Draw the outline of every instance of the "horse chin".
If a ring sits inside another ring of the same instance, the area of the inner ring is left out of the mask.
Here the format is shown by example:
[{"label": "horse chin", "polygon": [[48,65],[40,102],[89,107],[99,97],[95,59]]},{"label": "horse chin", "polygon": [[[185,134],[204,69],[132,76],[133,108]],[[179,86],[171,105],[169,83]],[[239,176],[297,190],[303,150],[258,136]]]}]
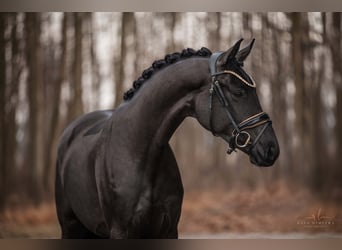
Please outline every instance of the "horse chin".
[{"label": "horse chin", "polygon": [[251,155],[250,156],[250,162],[254,165],[258,166],[259,167],[269,167],[273,165],[273,163],[268,162],[256,159],[256,158]]}]

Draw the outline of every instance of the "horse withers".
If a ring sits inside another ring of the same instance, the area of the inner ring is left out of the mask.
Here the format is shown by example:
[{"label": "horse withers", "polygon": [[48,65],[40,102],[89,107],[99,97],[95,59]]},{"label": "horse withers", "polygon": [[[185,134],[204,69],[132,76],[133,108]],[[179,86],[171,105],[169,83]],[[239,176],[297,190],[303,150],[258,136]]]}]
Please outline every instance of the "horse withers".
[{"label": "horse withers", "polygon": [[177,163],[169,143],[171,136],[183,120],[188,116],[193,117],[206,129],[228,142],[228,154],[238,149],[248,154],[252,163],[259,166],[272,166],[279,154],[279,146],[269,117],[261,108],[256,91],[256,85],[252,79],[243,69],[242,65],[252,49],[254,40],[246,47],[240,50],[242,39],[225,52],[211,53],[206,47],[199,50],[186,49],[181,52],[166,55],[164,59],[155,61],[133,84],[132,88],[125,93],[123,103],[116,110],[96,111],[82,116],[70,124],[62,134],[58,149],[56,179],[56,205],[63,238],[178,238],[177,226],[180,218],[183,195],[183,187]]}]

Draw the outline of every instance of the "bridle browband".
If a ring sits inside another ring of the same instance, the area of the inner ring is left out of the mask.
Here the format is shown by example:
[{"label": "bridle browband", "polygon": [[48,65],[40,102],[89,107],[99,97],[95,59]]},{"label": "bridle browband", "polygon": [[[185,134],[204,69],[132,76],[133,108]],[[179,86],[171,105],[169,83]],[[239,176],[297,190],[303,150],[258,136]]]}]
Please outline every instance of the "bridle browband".
[{"label": "bridle browband", "polygon": [[[225,112],[227,116],[231,122],[234,128],[232,134],[228,140],[229,146],[227,153],[230,154],[238,148],[245,148],[250,145],[248,151],[249,153],[257,143],[268,126],[272,124],[272,122],[270,118],[265,112],[261,112],[251,116],[239,123],[235,120],[231,113],[229,109],[230,107],[228,100],[224,94],[219,81],[215,78],[219,75],[226,74],[230,74],[235,76],[245,84],[250,87],[255,88],[256,85],[253,79],[251,84],[235,72],[230,70],[225,70],[217,72],[216,65],[218,59],[224,52],[218,52],[212,54],[209,60],[210,71],[210,75],[212,80],[211,84],[210,93],[210,98],[209,102],[210,114],[209,123],[210,129],[214,136],[217,136],[213,130],[212,121],[212,116],[213,94],[216,94],[220,103],[223,105]],[[253,141],[251,141],[251,136],[246,130],[260,126],[263,125],[262,129]]]}]

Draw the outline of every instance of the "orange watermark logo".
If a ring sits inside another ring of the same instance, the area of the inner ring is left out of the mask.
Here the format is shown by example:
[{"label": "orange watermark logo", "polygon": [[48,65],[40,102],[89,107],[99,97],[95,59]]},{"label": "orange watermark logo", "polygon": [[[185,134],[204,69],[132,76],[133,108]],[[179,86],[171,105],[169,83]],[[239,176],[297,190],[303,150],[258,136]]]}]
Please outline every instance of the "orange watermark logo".
[{"label": "orange watermark logo", "polygon": [[299,217],[297,221],[297,225],[300,225],[306,228],[326,228],[334,226],[336,222],[335,223],[335,219],[333,216],[329,216],[323,213],[321,208],[319,208],[319,209],[309,216],[305,216]]}]

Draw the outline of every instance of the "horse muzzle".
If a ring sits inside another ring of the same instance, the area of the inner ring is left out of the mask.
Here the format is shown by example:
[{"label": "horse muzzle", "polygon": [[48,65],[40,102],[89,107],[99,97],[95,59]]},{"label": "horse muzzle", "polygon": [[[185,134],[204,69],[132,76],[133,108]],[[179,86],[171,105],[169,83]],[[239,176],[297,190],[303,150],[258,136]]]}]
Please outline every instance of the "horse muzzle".
[{"label": "horse muzzle", "polygon": [[251,163],[260,167],[267,167],[272,166],[277,159],[279,155],[279,146],[277,142],[269,142],[266,146],[258,145],[253,148],[249,153]]}]

